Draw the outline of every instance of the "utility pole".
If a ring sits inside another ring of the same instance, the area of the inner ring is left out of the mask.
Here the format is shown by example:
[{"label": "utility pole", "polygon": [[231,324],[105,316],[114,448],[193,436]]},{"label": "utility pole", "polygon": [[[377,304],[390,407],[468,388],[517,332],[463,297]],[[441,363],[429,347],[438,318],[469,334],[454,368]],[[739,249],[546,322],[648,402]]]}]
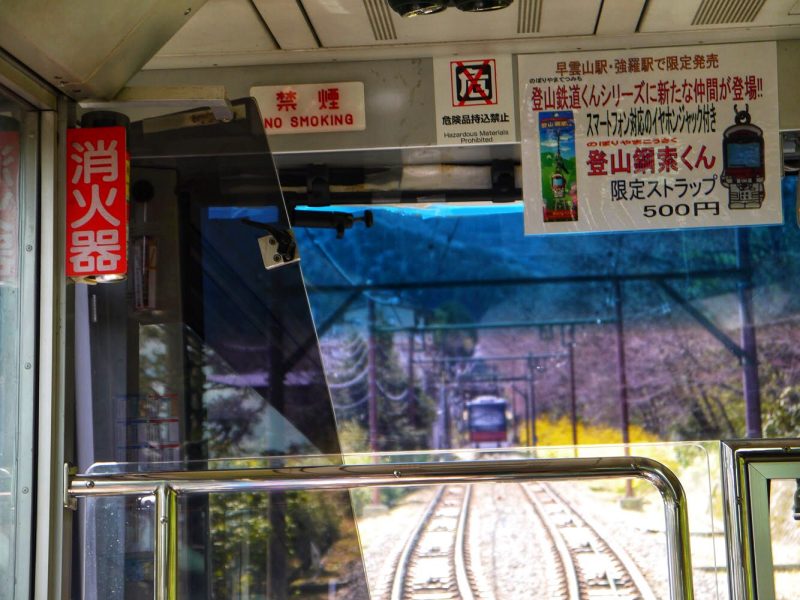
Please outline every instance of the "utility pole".
[{"label": "utility pole", "polygon": [[535,366],[533,357],[529,354],[527,364],[528,393],[526,400],[527,404],[526,408],[527,420],[527,436],[529,446],[535,447],[537,443],[536,421],[537,417],[536,411],[535,388]]},{"label": "utility pole", "polygon": [[375,334],[375,305],[373,299],[368,299],[368,392],[369,446],[372,452],[378,452],[378,426],[377,403],[377,373],[376,362],[377,352]]},{"label": "utility pole", "polygon": [[409,331],[408,342],[408,370],[407,377],[408,381],[407,385],[408,403],[408,415],[409,421],[412,427],[418,426],[417,419],[417,410],[415,394],[414,367],[415,341],[415,333],[413,329]]},{"label": "utility pole", "polygon": [[[575,360],[574,355],[575,337],[574,326],[569,326],[567,343],[568,351],[569,376],[570,382],[570,408],[572,431],[572,442],[573,446],[577,446],[578,442],[577,429],[577,408],[576,393],[575,370]],[[577,456],[577,447],[574,454]]]},{"label": "utility pole", "polygon": [[439,389],[439,395],[437,415],[437,424],[438,434],[435,446],[438,450],[445,448],[446,410],[446,390],[444,366],[441,366]]},{"label": "utility pole", "polygon": [[[615,279],[614,283],[617,343],[617,358],[620,411],[620,425],[625,455],[630,455],[630,447],[628,397],[625,351],[625,339],[623,317],[623,292],[621,283],[619,279]],[[633,493],[631,479],[626,479],[626,487],[625,498],[633,498]]]},{"label": "utility pole", "polygon": [[[271,529],[268,545],[267,566],[267,589],[269,598],[277,600],[286,600],[289,592],[288,534],[286,509],[287,505],[286,492],[279,490],[269,494],[268,516]],[[285,382],[286,376],[283,352],[284,342],[284,332],[280,317],[270,328],[270,405],[281,414],[285,414],[286,406]],[[276,294],[272,303],[273,313],[280,316],[284,310],[279,299],[281,294]],[[276,447],[282,448],[282,444]]]},{"label": "utility pole", "polygon": [[[372,299],[368,299],[368,409],[369,431],[369,443],[370,451],[374,453],[378,453],[378,418],[377,395],[377,371],[376,360],[377,356],[375,303]],[[372,498],[373,504],[380,504],[379,489],[373,486],[372,491]]]},{"label": "utility pole", "polygon": [[752,269],[749,240],[749,230],[745,228],[736,228],[736,239],[737,266],[741,274],[738,284],[739,307],[741,323],[741,345],[744,355],[742,359],[743,383],[745,406],[746,436],[750,438],[760,438],[762,434],[760,391],[757,351],[752,299]]}]

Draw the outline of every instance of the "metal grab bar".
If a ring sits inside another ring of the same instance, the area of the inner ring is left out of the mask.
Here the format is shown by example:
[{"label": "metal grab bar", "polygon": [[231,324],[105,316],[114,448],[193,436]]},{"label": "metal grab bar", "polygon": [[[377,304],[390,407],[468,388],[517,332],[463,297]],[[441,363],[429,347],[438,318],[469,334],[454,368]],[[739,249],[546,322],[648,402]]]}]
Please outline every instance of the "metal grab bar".
[{"label": "metal grab bar", "polygon": [[606,457],[598,458],[538,459],[437,463],[379,464],[192,471],[157,472],[92,476],[75,474],[68,479],[65,498],[156,494],[156,549],[155,600],[175,600],[177,596],[178,565],[177,560],[177,495],[234,492],[266,492],[300,490],[345,490],[368,487],[413,486],[437,484],[582,479],[640,478],[649,481],[661,493],[665,512],[670,592],[672,600],[694,600],[686,495],[677,476],[664,465],[651,459],[639,457]]}]

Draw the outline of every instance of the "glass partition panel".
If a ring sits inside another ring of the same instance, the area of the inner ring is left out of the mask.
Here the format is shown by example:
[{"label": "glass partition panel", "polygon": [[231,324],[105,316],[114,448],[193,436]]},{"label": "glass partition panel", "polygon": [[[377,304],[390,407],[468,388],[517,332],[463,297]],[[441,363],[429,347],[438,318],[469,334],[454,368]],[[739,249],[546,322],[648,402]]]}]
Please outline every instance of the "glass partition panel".
[{"label": "glass partition panel", "polygon": [[[183,471],[203,471],[219,459],[325,453],[335,457],[340,448],[316,336],[285,207],[257,108],[250,99],[234,103],[234,120],[219,123],[209,111],[200,110],[136,122],[127,126],[131,181],[129,267],[126,281],[93,285],[76,284],[75,331],[78,468],[83,471],[96,462],[124,462],[131,472],[155,471],[166,461]],[[268,568],[243,597],[285,598],[296,579],[314,579],[307,565],[290,562],[295,548],[282,543],[296,525],[288,506],[297,499],[243,500],[239,510],[206,496],[183,499],[181,528],[187,564],[183,598],[222,598],[216,574],[229,571],[227,548],[238,538],[225,528],[249,519],[260,545],[251,558]],[[117,498],[85,503],[81,510],[83,594],[85,598],[143,598],[151,595],[153,538],[146,531],[152,502],[146,498]],[[349,546],[357,559],[358,547],[348,493],[329,494],[329,509],[338,517],[330,525],[341,548]],[[107,113],[83,115],[83,127],[106,123]],[[354,573],[361,567],[358,561],[349,567]]]},{"label": "glass partition panel", "polygon": [[[277,595],[269,572],[276,567],[268,552],[275,542],[284,545],[283,582],[288,597],[319,599],[474,597],[505,599],[530,598],[568,598],[571,590],[589,597],[666,599],[671,597],[669,565],[674,564],[667,541],[672,526],[664,516],[668,495],[642,479],[625,480],[599,471],[591,480],[583,480],[591,466],[576,469],[574,447],[552,447],[533,450],[473,450],[442,452],[344,455],[345,467],[327,472],[316,472],[315,467],[336,466],[341,457],[307,456],[205,461],[206,473],[171,471],[182,466],[162,462],[146,481],[160,481],[172,472],[178,496],[178,533],[179,597],[186,594],[192,578],[205,577],[215,598],[271,598]],[[684,444],[633,445],[631,455],[656,460],[675,473],[686,493],[695,598],[726,598],[719,497],[714,485],[717,467],[716,444]],[[348,523],[326,485],[353,476],[364,466],[396,482],[395,486],[352,490],[360,548],[347,545]],[[211,556],[199,555],[190,540],[192,488],[217,483],[225,487],[217,494],[196,494],[210,505]],[[495,468],[504,469],[498,480],[471,483],[453,471],[447,483],[403,485],[402,481],[415,478],[414,468],[435,470],[441,466],[463,468],[490,478]],[[122,486],[137,480],[132,464],[95,464],[87,475],[102,490],[105,479],[119,475]],[[583,446],[577,458],[602,468],[597,459],[621,460],[620,464],[633,464],[620,446]],[[105,549],[107,562],[128,554],[152,587],[153,550],[132,556],[119,545]],[[139,536],[152,535],[154,496],[131,499],[139,512]],[[546,478],[511,474],[533,457],[538,466],[562,459]],[[276,491],[236,492],[232,490],[273,478]],[[636,503],[618,501],[628,482],[636,491]],[[365,562],[370,597],[361,587],[360,554]],[[287,526],[280,534],[274,527],[274,514],[280,513]],[[114,499],[94,498],[81,501],[98,507]],[[285,483],[291,477],[303,491],[290,491]],[[236,477],[236,483],[225,484],[225,477]],[[117,586],[130,585],[119,579]]]},{"label": "glass partition panel", "polygon": [[28,598],[30,576],[32,511],[35,350],[34,333],[36,316],[35,283],[36,196],[37,116],[0,88],[0,417],[0,550],[0,600]]}]

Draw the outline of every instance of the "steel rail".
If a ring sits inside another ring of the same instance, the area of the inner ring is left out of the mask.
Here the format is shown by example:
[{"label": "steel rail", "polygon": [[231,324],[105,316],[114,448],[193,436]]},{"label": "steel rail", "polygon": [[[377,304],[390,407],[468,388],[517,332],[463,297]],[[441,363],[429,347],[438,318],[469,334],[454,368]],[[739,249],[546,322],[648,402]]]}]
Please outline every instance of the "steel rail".
[{"label": "steel rail", "polygon": [[441,487],[436,494],[427,507],[407,541],[400,556],[393,580],[391,592],[390,600],[402,600],[404,593],[404,587],[410,565],[411,557],[424,529],[440,502],[443,496],[445,488]]},{"label": "steel rail", "polygon": [[604,528],[591,517],[584,512],[578,510],[559,492],[548,485],[549,494],[553,496],[589,528],[594,534],[598,536],[624,568],[641,595],[640,600],[657,600],[650,585],[637,565],[632,559],[625,548],[616,542],[612,536],[608,535]]},{"label": "steel rail", "polygon": [[578,578],[578,570],[567,545],[564,537],[558,530],[557,526],[551,521],[543,504],[536,496],[534,492],[524,485],[520,484],[524,495],[526,496],[542,524],[555,547],[557,556],[561,562],[567,587],[567,600],[580,600],[580,586]]},{"label": "steel rail", "polygon": [[454,568],[457,587],[461,600],[473,600],[475,599],[468,573],[469,569],[466,558],[466,548],[465,544],[466,530],[468,522],[468,512],[471,507],[472,486],[465,486],[464,495],[459,515],[456,531],[454,547]]},{"label": "steel rail", "polygon": [[72,476],[67,483],[65,498],[156,494],[156,600],[175,600],[177,592],[177,508],[176,495],[193,494],[311,490],[316,491],[345,490],[367,487],[416,486],[437,484],[550,480],[636,478],[648,480],[660,492],[664,505],[667,539],[669,582],[672,600],[694,600],[686,494],[677,477],[663,464],[644,457],[603,457],[595,458],[539,459],[440,463],[379,464],[192,471],[173,471],[101,475],[95,476],[83,474]]}]

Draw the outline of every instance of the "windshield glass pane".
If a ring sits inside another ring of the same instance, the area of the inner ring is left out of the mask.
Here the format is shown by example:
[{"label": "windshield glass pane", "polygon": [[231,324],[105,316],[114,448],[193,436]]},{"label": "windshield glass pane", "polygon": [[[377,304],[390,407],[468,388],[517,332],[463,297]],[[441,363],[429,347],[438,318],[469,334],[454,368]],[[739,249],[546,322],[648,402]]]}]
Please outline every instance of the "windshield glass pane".
[{"label": "windshield glass pane", "polygon": [[[783,183],[784,226],[584,235],[523,236],[521,205],[335,207],[359,215],[370,209],[375,217],[373,227],[354,226],[340,238],[335,231],[309,228],[298,230],[305,275],[321,338],[331,389],[348,450],[423,448],[463,447],[471,445],[465,405],[482,394],[507,398],[510,407],[509,438],[514,445],[582,444],[798,435],[794,398],[800,389],[799,320],[800,231],[795,221],[796,177],[786,176]],[[368,416],[374,405],[378,423],[370,423]]]}]

